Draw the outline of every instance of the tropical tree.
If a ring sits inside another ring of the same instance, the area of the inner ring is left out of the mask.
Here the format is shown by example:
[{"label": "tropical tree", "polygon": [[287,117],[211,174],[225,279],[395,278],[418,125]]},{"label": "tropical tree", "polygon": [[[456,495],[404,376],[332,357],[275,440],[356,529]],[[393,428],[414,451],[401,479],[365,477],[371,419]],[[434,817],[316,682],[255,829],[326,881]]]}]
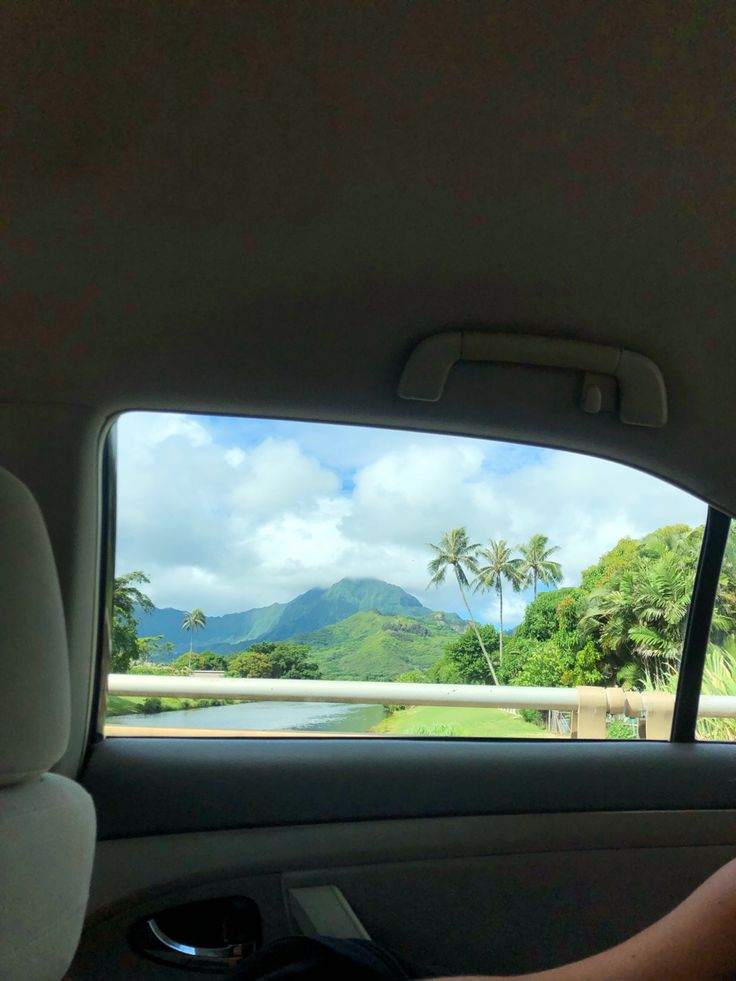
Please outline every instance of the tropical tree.
[{"label": "tropical tree", "polygon": [[466,589],[470,587],[468,572],[475,577],[480,573],[475,558],[481,543],[470,543],[465,527],[460,527],[443,534],[438,545],[430,543],[429,547],[435,551],[436,555],[428,564],[428,571],[431,576],[429,586],[438,586],[445,582],[448,569],[452,569],[463,601],[469,616],[470,622],[487,663],[494,684],[498,684],[496,672],[475,621],[466,594]]},{"label": "tropical tree", "polygon": [[527,544],[518,546],[522,556],[521,567],[525,585],[533,584],[534,597],[536,600],[539,584],[554,586],[558,585],[562,578],[562,569],[560,564],[550,559],[551,555],[559,550],[559,546],[549,546],[547,536],[538,533],[532,535]]},{"label": "tropical tree", "polygon": [[189,661],[191,667],[191,658],[193,647],[193,643],[194,635],[199,629],[203,629],[206,625],[207,619],[203,611],[199,608],[195,608],[189,612],[185,612],[182,624],[182,629],[188,631],[190,635]]},{"label": "tropical tree", "polygon": [[[622,665],[620,675],[630,682],[641,675],[650,676],[656,685],[664,685],[668,671],[674,669],[679,661],[691,597],[702,531],[684,526],[671,526],[657,531],[638,541],[636,555],[602,587],[596,589],[590,594],[580,625],[586,634],[595,635],[604,651],[614,655]],[[725,638],[734,625],[733,578],[725,561],[712,621],[711,638]]]},{"label": "tropical tree", "polygon": [[193,670],[194,671],[225,671],[228,666],[228,659],[225,655],[210,651],[201,651],[188,654],[183,654],[171,662],[171,668],[176,672]]},{"label": "tropical tree", "polygon": [[152,600],[137,587],[149,583],[149,579],[142,571],[133,571],[115,578],[113,588],[113,606],[110,667],[112,672],[125,673],[139,658],[137,631],[139,623],[137,611],[148,613],[152,612],[154,608]]},{"label": "tropical tree", "polygon": [[169,641],[165,641],[162,635],[150,637],[139,637],[136,639],[137,659],[138,666],[153,663],[165,663],[172,660],[175,648],[175,644]]},{"label": "tropical tree", "polygon": [[227,673],[232,676],[241,677],[255,677],[301,679],[321,679],[321,672],[317,663],[309,660],[310,648],[306,645],[286,641],[282,642],[258,642],[245,651],[234,655],[228,659]]},{"label": "tropical tree", "polygon": [[246,651],[237,653],[228,658],[226,671],[229,676],[237,677],[272,678],[274,674],[273,664],[266,654],[260,652]]},{"label": "tropical tree", "polygon": [[520,590],[524,581],[524,577],[521,559],[513,557],[511,548],[504,539],[496,540],[491,539],[487,548],[478,550],[476,561],[480,559],[485,560],[486,565],[479,565],[474,585],[475,591],[482,590],[495,590],[498,598],[500,631],[499,636],[499,663],[503,667],[503,641],[504,637],[503,616],[503,584],[505,579],[516,593]]},{"label": "tropical tree", "polygon": [[[475,632],[469,626],[464,632],[445,645],[444,654],[441,660],[444,664],[444,673],[449,673],[449,669],[453,669],[452,674],[444,683],[476,684],[489,685],[490,673],[487,660],[483,655]],[[495,651],[498,646],[498,633],[492,624],[480,626],[479,632],[486,651]],[[442,683],[443,679],[432,672],[431,676],[433,681]],[[439,661],[437,669],[442,670]]]}]

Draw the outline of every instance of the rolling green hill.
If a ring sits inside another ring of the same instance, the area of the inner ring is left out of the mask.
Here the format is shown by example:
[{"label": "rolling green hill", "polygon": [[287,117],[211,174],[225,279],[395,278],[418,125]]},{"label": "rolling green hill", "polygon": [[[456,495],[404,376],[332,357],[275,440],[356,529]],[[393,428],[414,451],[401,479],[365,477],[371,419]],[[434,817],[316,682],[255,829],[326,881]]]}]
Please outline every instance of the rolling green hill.
[{"label": "rolling green hill", "polygon": [[348,680],[389,680],[408,670],[425,670],[442,655],[445,644],[456,637],[466,625],[459,617],[438,613],[418,618],[384,614],[372,610],[357,613],[338,622],[315,631],[296,635],[291,640],[309,645],[311,659],[317,662],[325,678]]},{"label": "rolling green hill", "polygon": [[[196,633],[193,639],[193,649],[197,651],[210,650],[226,654],[242,650],[254,642],[264,640],[287,640],[297,634],[312,633],[362,611],[376,610],[383,614],[398,615],[407,618],[423,618],[434,615],[432,611],[422,605],[419,600],[400,587],[380,580],[367,578],[353,579],[345,578],[327,588],[313,588],[286,603],[274,603],[269,606],[221,616],[208,616],[206,627]],[[139,622],[138,636],[160,636],[174,645],[170,661],[189,649],[189,638],[182,630],[184,611],[172,608],[154,609],[150,612],[137,611]],[[457,614],[443,614],[448,622],[464,623]]]}]

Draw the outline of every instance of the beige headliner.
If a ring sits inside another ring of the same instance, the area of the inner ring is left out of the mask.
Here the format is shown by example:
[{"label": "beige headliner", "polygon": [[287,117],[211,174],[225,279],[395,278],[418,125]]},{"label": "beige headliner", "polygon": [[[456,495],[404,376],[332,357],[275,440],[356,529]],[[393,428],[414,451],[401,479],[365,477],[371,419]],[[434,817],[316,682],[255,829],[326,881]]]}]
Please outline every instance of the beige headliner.
[{"label": "beige headliner", "polygon": [[[0,87],[8,146],[3,156],[1,193],[7,246],[0,303],[0,399],[88,404],[98,416],[126,407],[163,407],[289,415],[458,430],[590,449],[657,472],[736,512],[736,474],[731,451],[734,393],[734,169],[736,9],[732,3],[469,2],[415,3],[45,2],[17,1],[3,6]],[[439,404],[400,403],[395,394],[398,376],[412,344],[431,332],[456,325],[512,329],[619,344],[650,355],[663,370],[670,397],[670,425],[658,432],[582,415],[575,406],[580,381],[568,375],[506,368],[458,368]]]}]

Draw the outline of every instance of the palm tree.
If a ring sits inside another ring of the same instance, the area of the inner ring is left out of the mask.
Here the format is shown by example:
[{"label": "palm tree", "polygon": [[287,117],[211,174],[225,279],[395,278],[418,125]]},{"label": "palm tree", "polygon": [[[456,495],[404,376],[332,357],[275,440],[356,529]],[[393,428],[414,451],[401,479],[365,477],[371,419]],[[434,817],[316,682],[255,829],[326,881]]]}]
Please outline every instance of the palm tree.
[{"label": "palm tree", "polygon": [[[657,532],[643,540],[637,557],[629,569],[624,570],[614,588],[602,587],[590,594],[585,612],[579,623],[585,634],[597,636],[603,649],[614,653],[621,658],[633,656],[658,687],[663,684],[668,672],[676,669],[680,657],[692,592],[697,560],[696,539],[688,529],[687,534],[659,536]],[[717,604],[712,617],[711,636],[724,637],[733,629],[733,614],[725,604]]]},{"label": "palm tree", "polygon": [[184,618],[182,624],[182,629],[187,630],[190,635],[189,666],[191,669],[191,662],[194,634],[201,628],[205,628],[208,619],[200,608],[195,608],[190,612],[185,612]]},{"label": "palm tree", "polygon": [[521,559],[512,557],[512,549],[504,539],[496,540],[491,539],[487,548],[479,550],[478,557],[484,559],[487,564],[478,568],[474,585],[475,591],[495,589],[498,596],[500,629],[499,640],[499,663],[503,666],[503,581],[506,579],[516,593],[520,590],[524,581],[523,564]]},{"label": "palm tree", "polygon": [[548,558],[554,553],[559,550],[558,546],[548,547],[548,536],[537,533],[532,535],[528,543],[519,547],[522,557],[522,572],[526,584],[533,583],[534,599],[537,598],[538,584],[549,585],[556,585],[562,580],[562,569],[560,564]]},{"label": "palm tree", "polygon": [[466,570],[474,576],[478,575],[478,568],[476,562],[476,553],[480,547],[480,543],[470,543],[465,528],[460,526],[443,535],[438,546],[430,543],[429,547],[437,553],[427,566],[431,577],[429,586],[440,586],[445,580],[448,568],[452,568],[473,629],[489,668],[494,684],[499,683],[490,657],[486,649],[471,610],[465,591],[470,586]]}]

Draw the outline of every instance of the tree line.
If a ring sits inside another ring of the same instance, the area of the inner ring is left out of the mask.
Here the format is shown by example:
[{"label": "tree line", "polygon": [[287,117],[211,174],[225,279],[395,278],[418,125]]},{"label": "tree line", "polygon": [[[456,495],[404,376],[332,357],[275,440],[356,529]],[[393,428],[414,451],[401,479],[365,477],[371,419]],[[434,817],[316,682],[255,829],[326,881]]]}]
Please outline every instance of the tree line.
[{"label": "tree line", "polygon": [[519,556],[514,556],[513,550],[504,539],[491,539],[485,548],[479,543],[471,543],[464,526],[443,534],[439,544],[429,544],[436,554],[427,566],[431,576],[429,587],[436,587],[444,583],[449,569],[453,572],[473,630],[487,664],[493,683],[498,684],[497,672],[473,615],[466,593],[467,589],[484,592],[494,590],[497,595],[499,607],[499,663],[503,666],[503,586],[505,581],[516,592],[531,585],[536,601],[539,585],[557,585],[562,579],[562,567],[549,557],[559,550],[559,546],[549,546],[548,537],[539,533],[532,535],[528,543],[517,546]]},{"label": "tree line", "polygon": [[154,610],[153,603],[141,587],[151,582],[142,571],[134,571],[114,578],[110,671],[114,673],[140,673],[185,674],[198,670],[223,670],[228,676],[239,677],[318,679],[322,677],[318,665],[309,659],[309,646],[288,642],[257,642],[242,651],[227,655],[210,651],[193,652],[193,640],[197,632],[206,626],[207,619],[200,607],[184,612],[182,627],[189,635],[189,651],[172,660],[175,645],[158,637],[137,637],[139,623],[135,609],[148,613]]},{"label": "tree line", "polygon": [[[522,622],[509,633],[473,622],[465,633],[447,646],[443,657],[431,667],[422,680],[446,682],[568,687],[583,684],[621,685],[628,688],[672,690],[675,685],[704,528],[675,525],[661,528],[639,539],[623,538],[582,574],[579,586],[538,591],[526,608]],[[486,549],[471,543],[463,527],[443,535],[428,566],[433,585],[444,581],[445,574],[452,569],[472,621],[467,592],[493,589],[498,593],[500,625],[504,583],[517,590],[534,583],[532,563],[538,561],[537,583],[559,584],[562,569],[548,558],[552,551],[545,536],[536,534],[517,558],[503,540],[491,541]],[[706,683],[713,694],[728,693],[735,685],[736,652],[736,545],[731,535],[726,551],[711,627]]]},{"label": "tree line", "polygon": [[[452,529],[431,547],[434,554],[428,566],[432,585],[439,586],[450,573],[455,578],[469,617],[468,629],[446,645],[444,653],[427,672],[412,671],[393,680],[419,680],[446,683],[527,685],[531,686],[620,685],[641,690],[645,688],[674,689],[703,531],[703,527],[665,526],[639,539],[623,538],[582,574],[579,586],[559,588],[563,569],[553,557],[558,550],[544,534],[538,534],[514,550],[504,539],[490,540],[486,546],[471,541],[464,527]],[[186,613],[182,626],[190,633],[190,651],[164,667],[142,667],[146,662],[170,661],[174,646],[156,638],[138,638],[136,610],[150,611],[154,607],[142,588],[149,579],[137,570],[114,580],[111,670],[187,671],[214,667],[240,677],[319,678],[319,669],[305,644],[263,642],[231,655],[193,652],[193,636],[207,621],[200,609]],[[736,543],[731,535],[722,567],[712,624],[704,691],[715,694],[736,694]],[[503,629],[503,590],[530,588],[535,592],[520,624],[509,632]],[[476,622],[470,603],[470,594],[495,591],[498,601],[500,630]]]}]

